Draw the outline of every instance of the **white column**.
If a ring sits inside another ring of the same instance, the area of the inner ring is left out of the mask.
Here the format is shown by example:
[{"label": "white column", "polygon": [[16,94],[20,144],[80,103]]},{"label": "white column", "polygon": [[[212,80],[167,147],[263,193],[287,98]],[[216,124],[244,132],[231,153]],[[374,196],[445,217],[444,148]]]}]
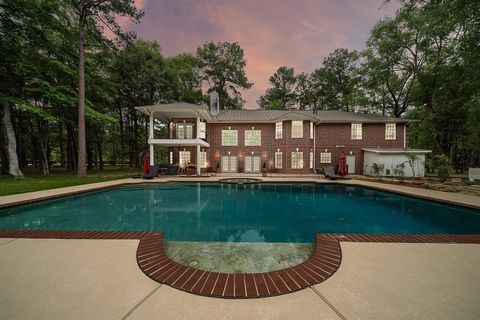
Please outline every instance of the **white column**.
[{"label": "white column", "polygon": [[199,142],[200,130],[200,119],[198,115],[197,114],[196,123],[196,139],[197,143],[196,148],[196,174],[199,175],[201,174],[200,161],[200,146]]},{"label": "white column", "polygon": [[[152,139],[154,138],[154,132],[153,123],[154,125],[153,110],[149,115],[149,140]],[[154,145],[149,141],[149,145],[150,149],[149,151],[150,155],[150,165],[153,166],[154,164]]]}]

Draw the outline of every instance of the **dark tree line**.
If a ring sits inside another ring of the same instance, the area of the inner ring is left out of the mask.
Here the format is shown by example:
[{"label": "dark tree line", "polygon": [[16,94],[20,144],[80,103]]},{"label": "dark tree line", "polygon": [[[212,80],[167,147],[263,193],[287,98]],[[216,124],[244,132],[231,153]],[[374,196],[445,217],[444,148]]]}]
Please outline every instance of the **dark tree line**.
[{"label": "dark tree line", "polygon": [[322,65],[309,74],[295,74],[293,68],[280,67],[270,79],[271,86],[258,101],[262,109],[318,109],[368,112],[420,120],[411,124],[411,146],[432,149],[434,154],[446,154],[456,170],[463,173],[469,166],[480,166],[480,14],[480,2],[464,0],[443,1],[439,0],[405,0],[394,16],[380,21],[373,28],[364,50],[360,52],[343,49],[337,49],[322,61]]},{"label": "dark tree line", "polygon": [[206,102],[208,91],[215,90],[219,92],[226,108],[242,108],[243,102],[239,89],[252,87],[245,74],[245,61],[243,51],[237,43],[218,43],[208,42],[199,48],[196,55],[186,53],[171,57],[163,57],[159,43],[136,39],[134,34],[123,32],[115,21],[116,17],[124,16],[138,22],[143,13],[135,9],[132,0],[110,1],[76,0],[3,0],[0,5],[0,101],[2,122],[0,128],[0,157],[2,173],[10,172],[14,177],[22,178],[22,169],[31,166],[47,175],[54,164],[84,176],[84,167],[103,169],[104,164],[133,167],[139,166],[139,155],[145,148],[147,137],[147,119],[138,113],[133,107],[163,102],[182,101],[194,103]]}]

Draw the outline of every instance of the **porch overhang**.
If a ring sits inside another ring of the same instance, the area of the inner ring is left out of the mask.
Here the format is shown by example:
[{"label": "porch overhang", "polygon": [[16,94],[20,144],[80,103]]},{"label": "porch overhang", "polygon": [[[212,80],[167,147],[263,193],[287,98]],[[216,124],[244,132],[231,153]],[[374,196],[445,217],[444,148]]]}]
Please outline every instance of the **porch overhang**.
[{"label": "porch overhang", "polygon": [[210,144],[201,139],[150,139],[149,138],[148,143],[152,145],[157,145],[174,147],[195,146],[206,147],[210,147]]},{"label": "porch overhang", "polygon": [[134,108],[138,111],[154,118],[164,123],[168,123],[174,118],[194,118],[199,117],[207,122],[212,122],[214,121],[207,107],[200,105],[193,104],[189,103],[169,103],[167,104],[163,104],[143,106],[137,106]]}]

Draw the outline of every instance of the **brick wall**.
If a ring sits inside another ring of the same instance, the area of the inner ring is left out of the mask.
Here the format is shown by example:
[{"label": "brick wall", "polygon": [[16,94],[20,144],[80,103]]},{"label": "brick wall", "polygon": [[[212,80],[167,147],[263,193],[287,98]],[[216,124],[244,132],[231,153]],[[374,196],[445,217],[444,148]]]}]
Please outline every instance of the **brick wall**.
[{"label": "brick wall", "polygon": [[[264,166],[268,172],[290,173],[309,173],[313,171],[309,169],[310,152],[314,147],[314,140],[310,138],[310,132],[309,121],[303,121],[303,138],[291,138],[291,121],[284,121],[282,139],[275,139],[275,123],[226,123],[207,123],[207,141],[211,147],[203,149],[207,152],[208,169],[203,171],[214,171],[221,168],[221,155],[237,155],[237,166],[240,172],[244,172],[245,162],[245,156],[253,154],[260,157],[261,161],[260,168]],[[319,168],[330,165],[335,166],[342,151],[347,155],[355,155],[355,173],[363,173],[363,153],[361,149],[366,147],[375,148],[379,147],[386,148],[403,148],[403,130],[404,124],[397,124],[396,131],[396,140],[385,140],[385,124],[362,124],[362,140],[354,140],[350,139],[351,131],[351,124],[318,124],[315,128],[316,144],[315,167]],[[221,146],[221,131],[229,128],[238,131],[238,146]],[[261,130],[261,146],[245,146],[245,130],[251,130],[252,126],[256,130]],[[303,152],[304,169],[291,169],[291,153],[297,150]],[[178,151],[185,149],[191,151],[191,162],[196,164],[196,147],[175,147],[170,149],[174,152],[174,162],[178,163]],[[283,159],[282,169],[274,169],[274,155],[277,150],[282,152]],[[332,162],[328,164],[320,164],[320,155],[325,149],[332,154]],[[185,122],[194,123],[193,119],[189,119]],[[409,132],[407,126],[407,142]],[[178,119],[178,122],[183,122],[183,119]]]}]

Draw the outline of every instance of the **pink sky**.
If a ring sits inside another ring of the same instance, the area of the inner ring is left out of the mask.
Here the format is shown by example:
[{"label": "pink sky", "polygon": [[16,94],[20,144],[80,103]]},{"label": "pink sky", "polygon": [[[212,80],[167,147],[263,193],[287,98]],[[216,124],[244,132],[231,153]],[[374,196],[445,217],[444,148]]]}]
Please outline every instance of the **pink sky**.
[{"label": "pink sky", "polygon": [[195,53],[197,48],[207,41],[222,42],[238,42],[244,51],[247,62],[247,77],[255,85],[243,93],[246,108],[257,108],[257,100],[269,86],[268,79],[280,66],[294,67],[296,73],[309,72],[320,66],[323,58],[337,48],[362,49],[372,27],[383,17],[392,15],[398,6],[396,3],[385,5],[382,0],[274,0],[270,1],[252,0],[137,0],[137,6],[145,10],[145,15],[139,25],[127,24],[126,28],[135,31],[140,38],[159,41],[164,56],[170,56],[185,52]]}]

